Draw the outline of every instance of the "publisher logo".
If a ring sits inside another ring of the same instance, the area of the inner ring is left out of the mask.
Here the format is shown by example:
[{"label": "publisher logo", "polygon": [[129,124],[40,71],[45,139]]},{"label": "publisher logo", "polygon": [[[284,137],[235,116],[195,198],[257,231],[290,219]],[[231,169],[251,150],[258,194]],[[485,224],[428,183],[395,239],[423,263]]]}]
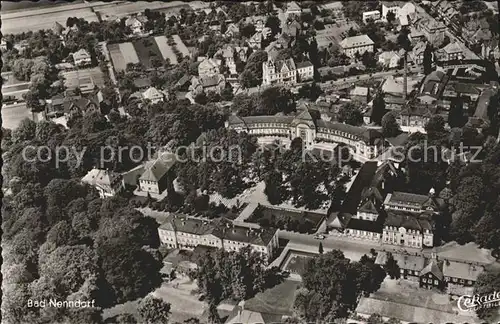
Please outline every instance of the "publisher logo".
[{"label": "publisher logo", "polygon": [[459,298],[457,304],[458,308],[462,311],[474,311],[481,308],[488,308],[495,307],[500,305],[500,292],[493,292],[488,294],[477,294],[472,296],[468,295],[464,295]]}]

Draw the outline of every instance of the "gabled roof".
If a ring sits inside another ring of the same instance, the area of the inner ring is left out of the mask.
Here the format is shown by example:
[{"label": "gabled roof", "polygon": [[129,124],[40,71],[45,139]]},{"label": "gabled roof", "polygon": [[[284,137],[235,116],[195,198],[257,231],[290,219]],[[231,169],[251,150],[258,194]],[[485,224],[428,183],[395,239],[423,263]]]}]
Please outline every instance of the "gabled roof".
[{"label": "gabled roof", "polygon": [[462,52],[462,48],[461,47],[457,42],[453,42],[446,45],[443,49],[445,52],[449,54],[454,53]]},{"label": "gabled roof", "polygon": [[80,59],[90,57],[90,54],[83,48],[72,54],[75,60],[78,59]]},{"label": "gabled roof", "polygon": [[157,182],[173,167],[176,162],[176,157],[174,153],[165,152],[159,157],[154,160],[146,162],[145,167],[145,171],[138,180],[140,180]]},{"label": "gabled roof", "polygon": [[378,214],[378,211],[375,206],[372,200],[368,200],[358,208],[359,213],[360,212],[365,212],[374,214]]},{"label": "gabled roof", "polygon": [[121,179],[121,175],[117,173],[111,171],[94,168],[87,173],[82,179],[81,181],[90,185],[100,187],[106,190],[110,190],[117,180]]},{"label": "gabled roof", "polygon": [[459,262],[450,261],[446,260],[443,264],[443,275],[446,277],[451,277],[463,279],[468,280],[476,281],[478,277],[484,270],[483,266]]},{"label": "gabled roof", "polygon": [[360,46],[373,45],[374,43],[368,35],[364,34],[365,35],[361,35],[350,37],[345,38],[339,45],[343,48],[349,48],[356,47]]},{"label": "gabled roof", "polygon": [[144,94],[142,94],[144,98],[152,100],[161,97],[163,97],[163,94],[154,87],[151,87],[142,93]]},{"label": "gabled roof", "polygon": [[434,260],[431,260],[429,264],[422,270],[421,275],[422,276],[429,273],[433,274],[434,276],[440,280],[443,280],[443,274],[441,270],[440,265],[438,261],[433,259]]}]

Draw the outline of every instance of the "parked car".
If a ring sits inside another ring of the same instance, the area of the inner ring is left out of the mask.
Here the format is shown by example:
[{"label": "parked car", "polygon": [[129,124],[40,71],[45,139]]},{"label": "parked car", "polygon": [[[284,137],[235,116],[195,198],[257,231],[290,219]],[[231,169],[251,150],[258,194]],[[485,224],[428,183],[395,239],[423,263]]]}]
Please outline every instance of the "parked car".
[{"label": "parked car", "polygon": [[320,234],[317,235],[316,236],[315,234],[314,239],[321,240],[325,239],[325,236]]}]

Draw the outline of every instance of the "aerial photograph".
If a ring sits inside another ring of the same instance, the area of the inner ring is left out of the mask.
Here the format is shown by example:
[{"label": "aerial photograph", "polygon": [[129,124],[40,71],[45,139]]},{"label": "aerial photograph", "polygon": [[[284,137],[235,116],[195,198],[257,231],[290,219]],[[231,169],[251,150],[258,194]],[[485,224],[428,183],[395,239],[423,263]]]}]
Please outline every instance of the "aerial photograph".
[{"label": "aerial photograph", "polygon": [[2,203],[1,324],[314,324],[500,323],[500,54],[499,1],[467,0],[359,1],[355,0],[277,1],[1,1],[2,131],[1,149]]}]

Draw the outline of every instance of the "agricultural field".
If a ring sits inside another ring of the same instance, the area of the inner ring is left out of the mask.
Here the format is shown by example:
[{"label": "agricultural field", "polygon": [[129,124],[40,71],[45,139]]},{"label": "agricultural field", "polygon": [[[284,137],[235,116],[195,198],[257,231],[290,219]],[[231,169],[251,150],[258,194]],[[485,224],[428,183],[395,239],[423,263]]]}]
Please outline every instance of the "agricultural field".
[{"label": "agricultural field", "polygon": [[[147,69],[155,68],[153,63],[156,58],[163,63],[168,57],[170,64],[178,64],[178,60],[172,47],[168,43],[166,36],[159,36],[157,37],[153,37],[143,38],[124,43],[116,44],[108,44],[108,47],[115,71],[125,71],[127,64],[132,63],[136,64],[140,63]],[[187,52],[189,56],[189,52],[188,50],[179,37],[178,39],[179,43],[176,41],[179,45],[178,50],[183,54]]]},{"label": "agricultural field", "polygon": [[[77,8],[70,10],[59,9],[61,10],[59,11],[52,9],[54,8],[46,9],[33,10],[33,16],[29,11],[23,12],[18,12],[2,15],[2,22],[1,31],[3,35],[10,34],[18,34],[31,31],[35,32],[42,29],[52,29],[56,21],[65,27],[68,17],[73,17],[82,18],[89,22],[98,21],[97,15],[88,8],[75,7]],[[67,8],[71,6],[61,6]]]},{"label": "agricultural field", "polygon": [[158,11],[163,11],[171,9],[179,9],[183,7],[188,7],[189,6],[181,1],[171,1],[167,2],[159,1],[140,1],[136,2],[122,2],[118,4],[114,3],[97,7],[94,9],[99,12],[103,20],[111,20],[120,19],[129,15],[133,13],[137,13],[142,12],[146,9]]},{"label": "agricultural field", "polygon": [[158,36],[160,37],[155,37],[155,40],[162,55],[165,60],[168,58],[170,62],[170,64],[178,64],[177,58],[171,46],[167,44],[167,39],[163,36]]}]

